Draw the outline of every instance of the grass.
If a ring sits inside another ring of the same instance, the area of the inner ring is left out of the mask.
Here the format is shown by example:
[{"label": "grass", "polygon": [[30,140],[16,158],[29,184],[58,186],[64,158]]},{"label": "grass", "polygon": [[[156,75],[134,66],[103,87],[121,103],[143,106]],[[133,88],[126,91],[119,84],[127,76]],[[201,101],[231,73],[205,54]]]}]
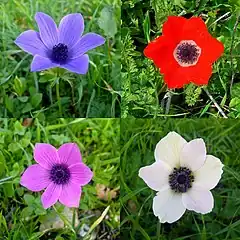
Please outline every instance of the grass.
[{"label": "grass", "polygon": [[[240,90],[240,63],[239,59],[240,33],[239,15],[240,13],[240,5],[238,0],[214,0],[210,1],[204,0],[165,0],[161,1],[155,0],[124,0],[122,6],[122,15],[124,15],[122,27],[122,61],[123,65],[122,72],[122,87],[123,91],[122,104],[122,117],[154,118],[166,116],[185,117],[195,117],[199,118],[212,116],[219,117],[239,118],[240,114],[239,96]],[[224,44],[225,49],[224,54],[213,66],[213,73],[208,85],[207,89],[201,86],[200,87],[190,84],[181,89],[169,91],[164,84],[163,78],[151,60],[147,59],[143,54],[144,49],[150,41],[161,35],[162,26],[169,15],[177,15],[189,18],[192,16],[201,16],[206,23],[210,33]]]},{"label": "grass", "polygon": [[[140,239],[157,240],[181,240],[185,239],[196,240],[214,240],[239,239],[240,233],[240,180],[239,176],[240,166],[239,140],[240,136],[239,130],[240,122],[233,120],[212,119],[201,119],[197,120],[185,119],[181,120],[125,119],[121,121],[121,170],[120,174],[121,184],[121,239],[132,239],[136,240]],[[149,165],[155,161],[154,156],[154,150],[157,143],[160,139],[166,135],[170,131],[175,131],[180,134],[188,141],[199,137],[204,139],[207,149],[207,153],[220,158],[224,165],[224,172],[222,178],[216,188],[212,190],[214,197],[214,208],[211,213],[204,215],[198,214],[191,211],[187,211],[180,220],[172,224],[161,224],[152,212],[152,204],[153,198],[156,192],[147,187],[143,180],[138,177],[138,172],[141,167]]]},{"label": "grass", "polygon": [[[70,0],[66,1],[58,0],[13,0],[11,1],[5,0],[0,1],[0,9],[1,13],[0,20],[0,66],[1,70],[0,75],[0,117],[37,117],[41,119],[54,119],[58,117],[118,117],[120,114],[120,53],[118,49],[120,42],[120,35],[117,30],[120,23],[120,1],[116,0],[112,1],[108,0],[78,1]],[[90,61],[89,72],[85,75],[78,75],[64,71],[52,70],[34,73],[30,72],[30,65],[32,57],[17,47],[14,42],[18,35],[24,31],[31,29],[38,31],[34,16],[39,10],[52,16],[58,24],[62,17],[70,13],[80,12],[84,16],[85,24],[85,29],[84,33],[91,32],[95,32],[106,38],[105,44],[89,52]],[[58,89],[59,87],[60,100],[58,96]]]},{"label": "grass", "polygon": [[[60,119],[46,122],[35,119],[0,119],[0,240],[38,240],[67,240],[82,239],[86,240],[91,239],[118,239],[120,220],[120,204],[118,200],[120,187],[119,178],[119,157],[120,153],[119,144],[120,125],[118,119]],[[30,165],[34,164],[33,155],[33,149],[36,142],[42,142],[49,143],[57,147],[66,142],[75,142],[80,147],[84,162],[93,170],[94,174],[93,180],[88,185],[84,186],[79,208],[73,212],[57,203],[54,208],[44,210],[41,204],[40,199],[41,194],[30,192],[19,184],[21,174]],[[84,236],[87,232],[90,233]]]}]

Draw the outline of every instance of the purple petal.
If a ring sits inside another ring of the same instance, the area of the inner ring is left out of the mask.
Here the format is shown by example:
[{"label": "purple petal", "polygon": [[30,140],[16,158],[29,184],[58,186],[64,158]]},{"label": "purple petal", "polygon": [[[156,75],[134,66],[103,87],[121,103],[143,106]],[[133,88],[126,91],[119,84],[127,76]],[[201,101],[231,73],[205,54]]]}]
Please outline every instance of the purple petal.
[{"label": "purple petal", "polygon": [[67,46],[71,47],[76,44],[79,40],[83,32],[84,28],[84,20],[81,14],[77,13],[73,14],[70,14],[62,18],[62,19],[59,26],[59,42],[62,43],[66,44]]},{"label": "purple petal", "polygon": [[64,205],[68,207],[79,207],[79,205],[81,194],[81,186],[76,184],[72,182],[71,182],[68,184],[63,186],[63,188],[61,194],[59,198],[59,201]]},{"label": "purple petal", "polygon": [[71,58],[76,58],[82,55],[88,51],[97,47],[105,43],[105,39],[101,36],[97,34],[93,33],[87,33],[71,48],[73,49],[70,49]]},{"label": "purple petal", "polygon": [[51,183],[46,189],[42,195],[41,200],[44,208],[46,209],[50,207],[55,204],[58,200],[60,195],[61,195],[62,189],[62,185],[58,185],[53,183]]},{"label": "purple petal", "polygon": [[60,162],[57,151],[52,145],[44,143],[38,143],[35,145],[34,152],[34,158],[36,162],[40,164],[43,168],[50,170],[55,163],[60,163]]},{"label": "purple petal", "polygon": [[70,59],[67,63],[60,66],[61,67],[70,71],[73,72],[80,74],[86,74],[88,70],[89,62],[89,58],[87,54],[86,54],[74,59]]},{"label": "purple petal", "polygon": [[38,25],[39,30],[41,38],[44,44],[50,49],[52,49],[54,45],[56,45],[58,42],[58,30],[56,25],[53,19],[48,15],[44,13],[40,12],[39,12],[35,14],[35,19]]},{"label": "purple petal", "polygon": [[60,159],[60,162],[65,164],[69,166],[74,164],[82,162],[82,157],[79,149],[77,144],[73,143],[65,143],[67,144],[63,144],[58,150],[58,154]]},{"label": "purple petal", "polygon": [[82,186],[88,184],[91,180],[93,176],[93,173],[89,167],[82,163],[80,163],[72,165],[69,167],[71,179],[71,182],[78,184]]},{"label": "purple petal", "polygon": [[32,30],[28,30],[20,34],[15,41],[15,44],[21,48],[21,49],[30,54],[35,55],[37,54],[44,57],[47,57],[47,52],[48,50],[41,40],[40,36],[38,32]]},{"label": "purple petal", "polygon": [[35,164],[28,167],[23,174],[20,181],[20,184],[25,187],[32,191],[40,191],[47,187],[51,182],[49,176],[49,171],[42,167],[38,164]]},{"label": "purple petal", "polygon": [[31,64],[31,71],[33,72],[40,71],[56,67],[60,66],[58,64],[54,63],[48,58],[43,57],[38,55],[35,55]]}]

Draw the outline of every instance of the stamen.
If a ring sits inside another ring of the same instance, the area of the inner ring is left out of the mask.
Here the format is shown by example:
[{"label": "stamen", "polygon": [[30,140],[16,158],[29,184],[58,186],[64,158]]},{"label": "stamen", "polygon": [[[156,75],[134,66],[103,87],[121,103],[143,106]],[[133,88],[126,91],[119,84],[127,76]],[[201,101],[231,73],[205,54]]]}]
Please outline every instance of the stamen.
[{"label": "stamen", "polygon": [[58,63],[62,63],[66,62],[66,61],[68,57],[68,49],[67,45],[60,43],[56,45],[55,45],[52,50],[52,57],[53,61]]},{"label": "stamen", "polygon": [[173,54],[176,61],[183,67],[187,67],[191,66],[196,65],[201,54],[201,48],[192,40],[184,40],[179,43],[175,49]]},{"label": "stamen", "polygon": [[67,166],[62,164],[57,164],[53,166],[50,172],[50,180],[56,184],[61,185],[59,184],[64,184],[68,183],[68,182],[70,178],[70,172]]},{"label": "stamen", "polygon": [[173,172],[169,175],[169,184],[172,190],[176,191],[174,192],[182,193],[187,192],[188,189],[192,187],[192,183],[194,182],[194,177],[191,170],[185,167],[181,167],[179,168],[174,168]]}]

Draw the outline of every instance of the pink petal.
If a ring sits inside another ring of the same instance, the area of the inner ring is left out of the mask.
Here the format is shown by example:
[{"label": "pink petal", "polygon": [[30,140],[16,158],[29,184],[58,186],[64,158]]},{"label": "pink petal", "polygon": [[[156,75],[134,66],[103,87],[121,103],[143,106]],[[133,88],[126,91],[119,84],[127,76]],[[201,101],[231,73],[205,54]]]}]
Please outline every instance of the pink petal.
[{"label": "pink petal", "polygon": [[41,200],[44,208],[46,209],[50,207],[55,204],[58,200],[60,195],[61,195],[62,189],[62,185],[58,185],[53,183],[51,183],[47,188],[43,194],[42,195]]},{"label": "pink petal", "polygon": [[72,165],[69,167],[71,179],[72,182],[80,185],[81,186],[88,184],[91,180],[93,176],[93,174],[90,168],[84,164],[83,163],[80,163]]},{"label": "pink petal", "polygon": [[52,145],[44,143],[38,143],[35,145],[34,154],[34,158],[36,162],[40,164],[43,168],[50,170],[53,165],[53,164],[61,162],[59,160],[59,159],[57,151]]},{"label": "pink petal", "polygon": [[49,171],[42,167],[38,164],[34,164],[26,169],[21,178],[20,183],[23,186],[27,188],[32,191],[40,191],[47,187],[51,182],[49,176]]},{"label": "pink petal", "polygon": [[63,144],[58,150],[58,154],[60,159],[60,162],[68,165],[68,166],[82,162],[82,157],[79,149],[77,144],[73,143],[65,143],[67,144]]},{"label": "pink petal", "polygon": [[79,205],[81,194],[81,186],[76,184],[72,182],[71,182],[68,184],[63,186],[63,188],[61,194],[59,198],[59,201],[64,205],[68,207],[79,207]]}]

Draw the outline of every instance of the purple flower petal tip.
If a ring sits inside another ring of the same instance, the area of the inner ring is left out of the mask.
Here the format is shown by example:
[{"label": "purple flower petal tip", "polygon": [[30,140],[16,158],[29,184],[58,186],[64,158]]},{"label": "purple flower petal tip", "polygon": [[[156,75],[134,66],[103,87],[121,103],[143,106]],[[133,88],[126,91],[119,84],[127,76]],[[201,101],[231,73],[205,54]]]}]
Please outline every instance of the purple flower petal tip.
[{"label": "purple flower petal tip", "polygon": [[78,13],[69,14],[62,18],[58,27],[52,18],[48,15],[42,12],[38,12],[34,15],[39,29],[39,33],[32,30],[26,31],[19,35],[15,41],[16,45],[26,52],[34,56],[31,66],[31,72],[40,71],[56,67],[64,68],[72,72],[79,74],[86,74],[88,70],[89,60],[86,53],[90,50],[95,48],[105,43],[105,39],[100,35],[93,33],[88,33],[82,36],[84,29],[84,20],[82,15]]},{"label": "purple flower petal tip", "polygon": [[91,169],[83,163],[81,153],[76,143],[65,143],[58,149],[49,144],[43,143],[36,143],[34,151],[34,158],[37,163],[28,167],[23,174],[20,180],[20,184],[32,191],[41,191],[45,189],[41,199],[44,208],[48,208],[55,204],[59,200],[63,204],[69,207],[78,207],[81,195],[81,187],[90,182],[93,176]]}]

